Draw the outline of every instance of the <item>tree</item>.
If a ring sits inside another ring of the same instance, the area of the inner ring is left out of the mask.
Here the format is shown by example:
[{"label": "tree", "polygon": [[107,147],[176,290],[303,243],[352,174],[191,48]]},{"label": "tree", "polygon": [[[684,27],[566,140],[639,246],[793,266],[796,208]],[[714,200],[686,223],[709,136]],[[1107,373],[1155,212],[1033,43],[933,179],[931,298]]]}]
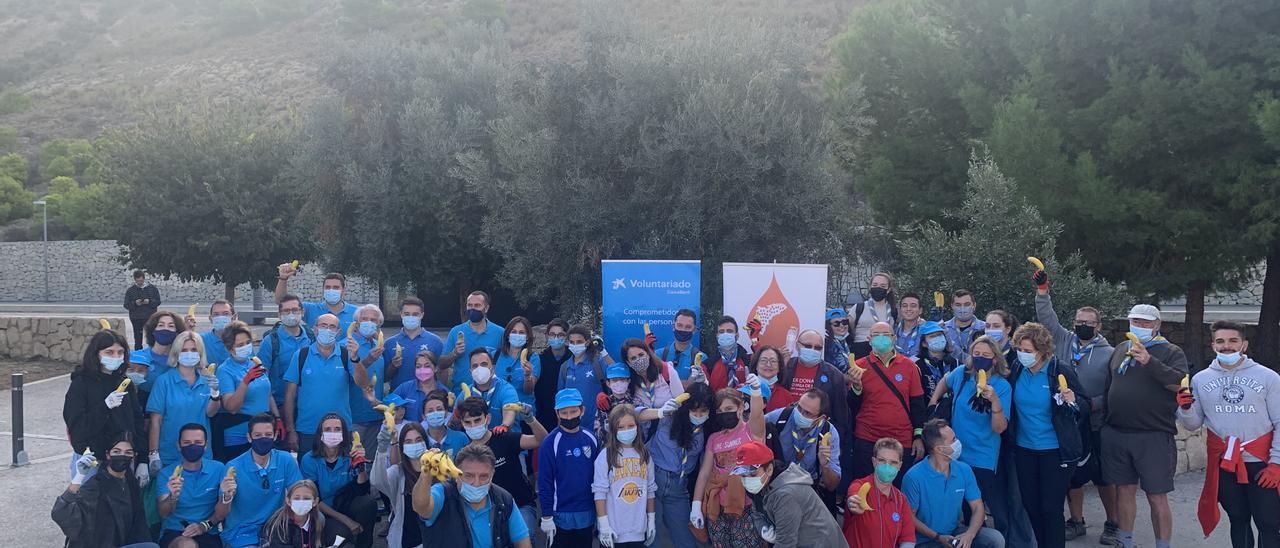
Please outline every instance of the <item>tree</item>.
[{"label": "tree", "polygon": [[291,125],[267,122],[263,110],[252,105],[236,105],[218,108],[198,104],[177,108],[152,107],[140,113],[137,125],[109,132],[109,145],[103,148],[105,173],[111,187],[110,223],[116,230],[115,237],[124,248],[123,261],[129,265],[162,276],[173,276],[185,281],[207,279],[226,284],[227,295],[233,298],[235,285],[248,282],[260,286],[276,278],[275,265],[293,259],[310,260],[317,255],[313,243],[297,220],[303,192],[280,176],[290,151]]},{"label": "tree", "polygon": [[20,182],[7,175],[0,174],[0,224],[6,223],[19,219],[30,217],[33,212],[34,193],[25,190]]},{"label": "tree", "polygon": [[[1019,193],[1064,228],[1057,245],[1063,254],[1076,250],[1105,278],[1121,281],[1136,295],[1156,299],[1187,295],[1187,322],[1194,333],[1202,324],[1205,292],[1236,286],[1272,246],[1242,239],[1230,228],[1247,216],[1255,180],[1274,160],[1254,121],[1255,98],[1280,84],[1280,75],[1271,68],[1280,58],[1274,35],[1280,16],[1271,3],[1255,0],[1230,3],[1186,2],[1101,3],[1085,0],[1046,1],[978,0],[971,2],[915,1],[878,3],[860,10],[834,47],[840,64],[829,89],[861,84],[869,90],[870,113],[878,122],[866,144],[867,161],[849,165],[883,221],[900,225],[927,220],[956,223],[942,213],[957,206],[964,179],[958,148],[977,138],[990,145],[992,156],[1010,176],[1024,182]],[[1204,337],[1191,335],[1187,350],[1194,362],[1203,354]],[[929,200],[912,199],[921,191]]]},{"label": "tree", "polygon": [[[553,302],[565,317],[597,321],[601,259],[701,259],[703,263],[703,317],[713,316],[719,309],[722,261],[840,262],[850,251],[852,201],[831,171],[833,146],[831,115],[811,89],[814,81],[805,30],[726,20],[707,21],[694,34],[672,37],[636,25],[618,5],[589,8],[584,17],[584,59],[579,62],[556,61],[527,71],[531,80],[501,89],[500,102],[512,105],[506,116],[491,123],[493,151],[473,150],[461,154],[457,171],[490,207],[484,219],[484,242],[500,256],[500,277],[524,302]],[[868,123],[855,107],[840,121],[855,125]]]},{"label": "tree", "polygon": [[1054,303],[1064,325],[1071,325],[1076,308],[1092,305],[1111,318],[1122,312],[1128,299],[1117,286],[1095,279],[1077,252],[1060,261],[1056,257],[1056,238],[1062,229],[1060,224],[1043,219],[1035,206],[1018,196],[1015,181],[1003,175],[985,149],[971,156],[968,181],[961,207],[948,215],[963,228],[955,231],[946,230],[937,222],[927,222],[918,234],[902,241],[901,284],[926,296],[934,291],[950,292],[963,288],[972,291],[985,303],[991,303],[1013,313],[1022,321],[1034,321],[1034,285],[1030,280],[1031,269],[1025,258],[1034,255],[1043,261],[1050,276]]},{"label": "tree", "polygon": [[17,129],[11,126],[0,126],[0,152],[7,151],[11,151],[15,150],[18,141],[17,138]]},{"label": "tree", "polygon": [[6,176],[15,180],[21,184],[25,182],[28,175],[29,167],[26,158],[16,153],[11,153],[0,157],[0,176]]},{"label": "tree", "polygon": [[76,174],[75,166],[70,157],[64,156],[54,158],[42,172],[43,177],[49,181],[59,178],[68,177],[74,177]]},{"label": "tree", "polygon": [[1250,353],[1255,359],[1276,369],[1280,369],[1280,99],[1273,94],[1260,94],[1255,112],[1255,120],[1266,142],[1277,156],[1277,161],[1231,189],[1237,207],[1248,210],[1248,216],[1240,220],[1236,234],[1239,238],[1269,246],[1264,266],[1266,273],[1264,280],[1262,305],[1259,316],[1258,331],[1251,340]]},{"label": "tree", "polygon": [[81,239],[99,239],[108,238],[112,234],[108,216],[100,204],[105,203],[107,197],[106,186],[102,184],[91,184],[83,186],[74,179],[67,177],[57,177],[50,182],[46,199],[48,203],[51,228],[51,234],[55,233],[61,238],[76,240]]}]

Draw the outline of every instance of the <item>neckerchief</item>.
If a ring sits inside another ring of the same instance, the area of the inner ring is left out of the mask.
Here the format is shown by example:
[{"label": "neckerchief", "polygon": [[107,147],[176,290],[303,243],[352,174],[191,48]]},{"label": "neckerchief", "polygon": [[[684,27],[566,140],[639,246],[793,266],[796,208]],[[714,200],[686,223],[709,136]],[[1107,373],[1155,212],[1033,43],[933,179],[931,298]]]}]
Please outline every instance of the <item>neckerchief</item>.
[{"label": "neckerchief", "polygon": [[[791,444],[795,455],[794,462],[801,463],[809,447],[817,442],[821,435],[822,422],[816,422],[810,429],[808,434],[802,442],[798,427],[794,423],[791,432],[792,440]],[[797,441],[802,443],[797,446]],[[798,413],[800,411],[796,410],[794,412]]]},{"label": "neckerchief", "polygon": [[[690,448],[681,448],[680,473],[680,477],[683,479],[686,473],[686,464],[688,460]],[[702,427],[702,425],[694,426],[692,431],[690,444],[692,444],[692,438],[700,434]]]}]

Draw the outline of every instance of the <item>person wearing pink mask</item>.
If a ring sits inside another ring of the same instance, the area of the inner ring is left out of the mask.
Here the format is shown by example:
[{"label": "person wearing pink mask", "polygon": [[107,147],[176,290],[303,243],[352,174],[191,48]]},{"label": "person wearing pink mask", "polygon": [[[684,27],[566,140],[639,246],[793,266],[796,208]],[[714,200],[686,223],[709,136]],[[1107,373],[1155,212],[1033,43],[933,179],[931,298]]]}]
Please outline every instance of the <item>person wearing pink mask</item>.
[{"label": "person wearing pink mask", "polygon": [[[436,390],[447,390],[446,385],[436,378],[437,368],[437,357],[434,352],[424,347],[417,354],[414,359],[414,379],[401,384],[394,389],[393,393],[408,401],[419,402],[426,402],[428,394]],[[422,406],[407,406],[405,413],[405,420],[415,422],[422,422]]]}]

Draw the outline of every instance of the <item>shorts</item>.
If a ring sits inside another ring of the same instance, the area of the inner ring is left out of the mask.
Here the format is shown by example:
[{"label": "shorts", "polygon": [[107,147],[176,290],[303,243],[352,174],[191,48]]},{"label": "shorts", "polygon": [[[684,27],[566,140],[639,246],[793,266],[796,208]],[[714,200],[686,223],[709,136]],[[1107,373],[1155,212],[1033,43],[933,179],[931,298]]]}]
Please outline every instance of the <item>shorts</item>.
[{"label": "shorts", "polygon": [[1102,444],[1101,475],[1105,483],[1118,486],[1138,484],[1146,494],[1165,494],[1174,491],[1174,477],[1177,461],[1175,440],[1173,434],[1158,431],[1122,432],[1104,424],[1101,432]]},{"label": "shorts", "polygon": [[1082,464],[1078,465],[1070,481],[1070,489],[1078,489],[1092,482],[1095,486],[1102,487],[1111,485],[1103,480],[1101,472],[1102,449],[1101,440],[1101,432],[1093,429],[1090,433],[1090,444],[1091,452],[1087,460]]}]

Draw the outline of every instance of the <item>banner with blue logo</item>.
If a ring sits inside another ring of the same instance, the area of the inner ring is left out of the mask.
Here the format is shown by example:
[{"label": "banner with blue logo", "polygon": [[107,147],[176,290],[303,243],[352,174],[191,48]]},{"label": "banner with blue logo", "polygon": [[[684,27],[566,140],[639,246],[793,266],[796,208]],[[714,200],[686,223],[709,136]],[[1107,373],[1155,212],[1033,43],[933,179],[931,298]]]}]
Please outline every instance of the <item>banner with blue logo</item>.
[{"label": "banner with blue logo", "polygon": [[[700,261],[629,260],[603,260],[601,265],[602,273],[602,300],[603,334],[607,350],[617,361],[624,361],[625,357],[616,355],[626,338],[644,338],[643,326],[647,322],[657,339],[656,349],[673,343],[672,328],[676,312],[684,307],[699,312],[700,294]],[[692,345],[699,344],[696,328]]]}]

